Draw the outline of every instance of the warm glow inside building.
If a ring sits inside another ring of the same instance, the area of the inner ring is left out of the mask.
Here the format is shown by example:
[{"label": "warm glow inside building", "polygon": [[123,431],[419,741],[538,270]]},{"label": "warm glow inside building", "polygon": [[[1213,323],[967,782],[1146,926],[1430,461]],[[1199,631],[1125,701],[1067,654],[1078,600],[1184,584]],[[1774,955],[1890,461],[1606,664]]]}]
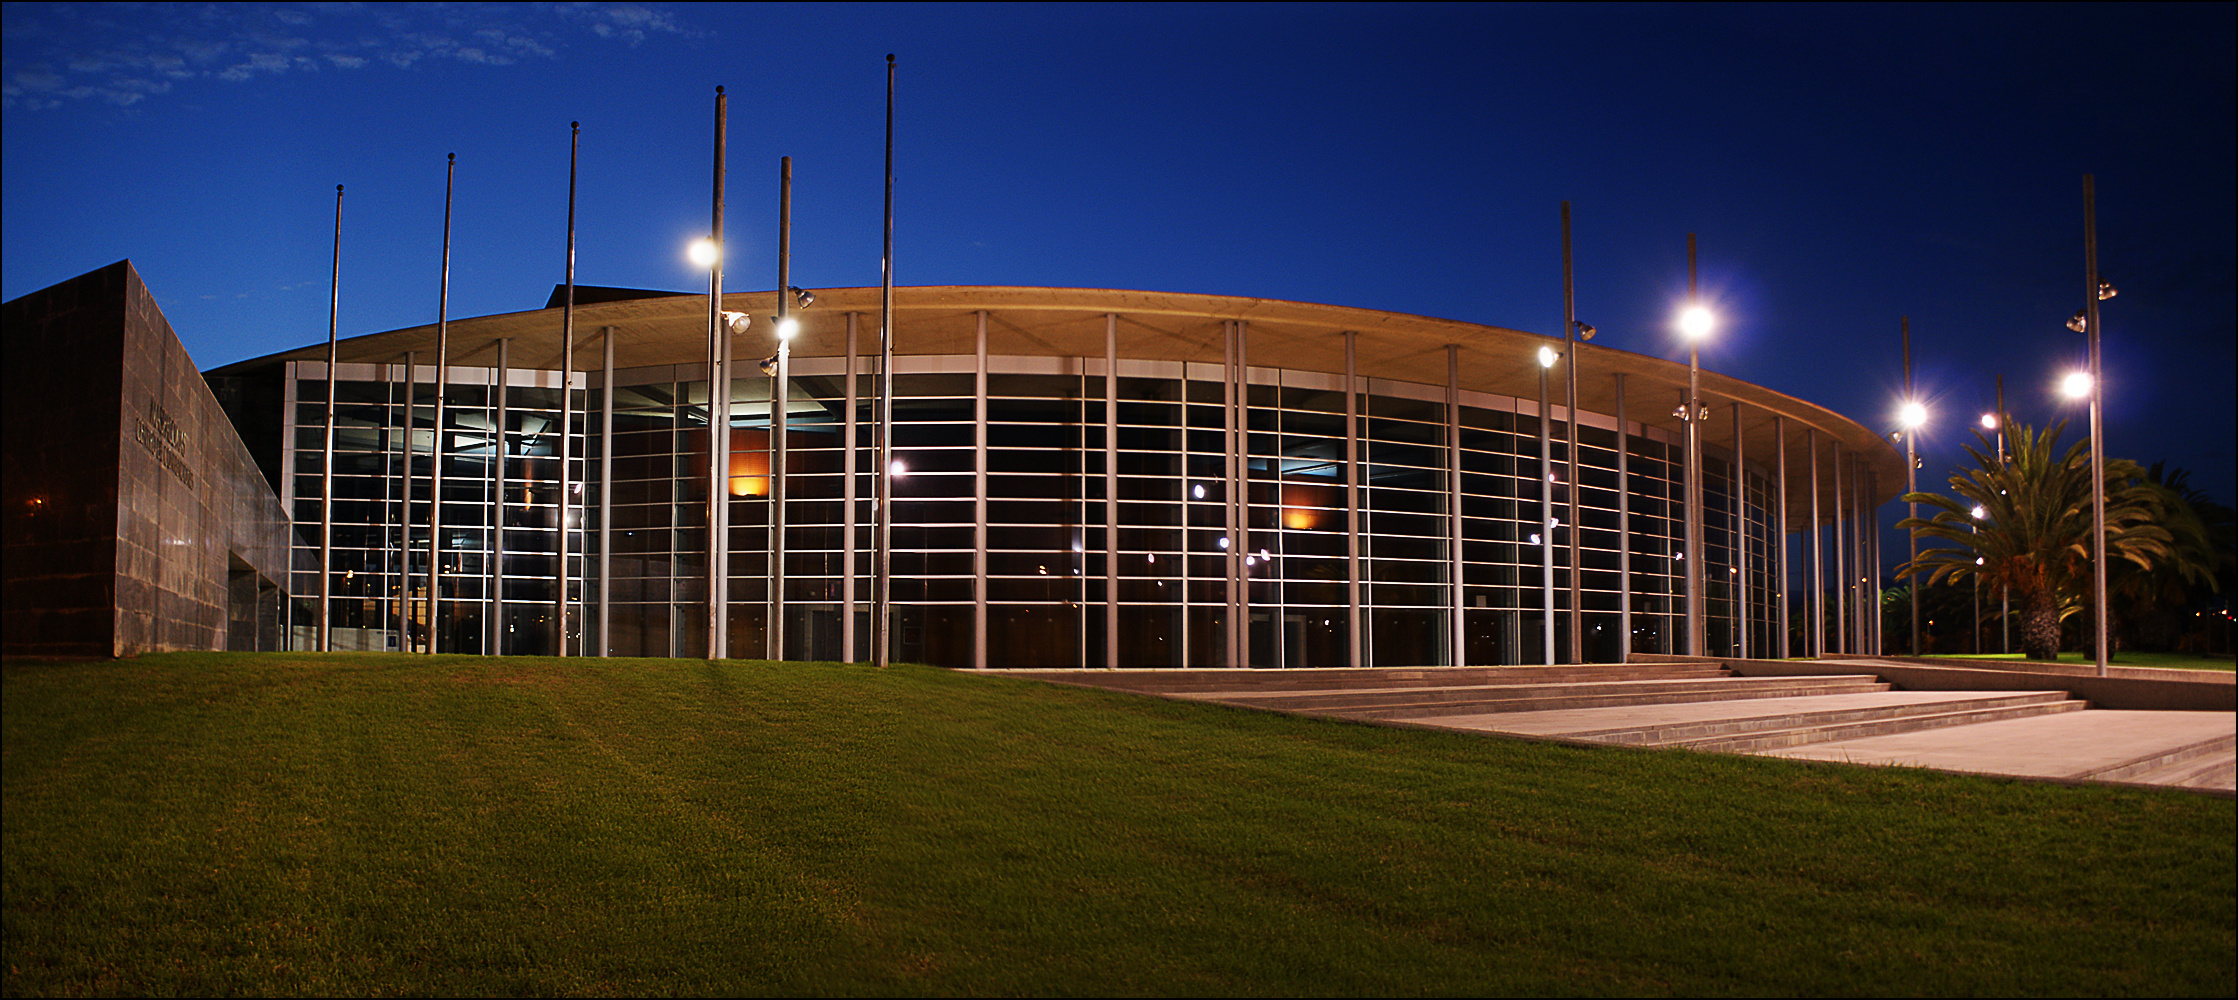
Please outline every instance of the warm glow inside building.
[{"label": "warm glow inside building", "polygon": [[[1223,296],[1081,289],[929,287],[894,290],[891,658],[960,667],[1405,666],[1544,662],[1549,593],[1555,610],[1553,661],[1614,661],[1629,651],[1684,651],[1682,363],[1496,327],[1361,309]],[[323,606],[332,648],[554,653],[585,655],[704,657],[716,635],[728,656],[868,660],[872,631],[880,290],[820,289],[791,344],[790,383],[780,394],[759,362],[775,351],[772,292],[728,294],[722,308],[753,318],[731,346],[727,432],[711,436],[707,296],[578,287],[571,357],[562,360],[563,308],[450,321],[448,371],[438,379],[434,325],[343,340],[334,372],[331,470],[326,467],[328,373],[323,343],[211,371],[207,380],[294,523],[285,642],[315,649]],[[1873,509],[1901,488],[1903,458],[1876,432],[1817,405],[1704,371],[1701,558],[1706,649],[1722,655],[1806,655],[1804,594],[1837,592],[1831,649],[1856,649],[1870,605]],[[773,394],[784,411],[783,573],[773,574]],[[710,515],[728,520],[727,598],[710,624]],[[431,523],[432,457],[443,463],[440,517]],[[1564,405],[1570,363],[1578,365],[1575,413]],[[565,525],[565,605],[558,583]],[[774,615],[784,648],[768,650]]]}]

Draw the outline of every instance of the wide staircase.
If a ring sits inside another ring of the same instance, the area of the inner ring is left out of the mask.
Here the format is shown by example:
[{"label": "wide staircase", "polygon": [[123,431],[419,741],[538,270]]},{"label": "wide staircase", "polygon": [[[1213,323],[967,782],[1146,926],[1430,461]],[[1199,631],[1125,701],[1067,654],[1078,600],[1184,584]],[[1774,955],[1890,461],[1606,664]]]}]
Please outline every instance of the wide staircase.
[{"label": "wide staircase", "polygon": [[[1657,662],[1509,667],[1254,670],[1018,671],[1015,676],[1266,710],[1417,727],[1464,730],[1564,741],[1940,766],[1931,750],[1907,761],[1901,750],[1904,735],[2006,722],[1958,736],[1913,737],[1963,747],[1965,740],[2064,740],[2051,729],[2034,736],[2025,726],[2074,726],[2055,721],[2019,722],[2081,713],[2089,704],[2061,690],[1899,690],[1874,673],[1742,677],[1718,661],[1661,660]],[[2225,725],[2206,733],[2044,777],[2228,788],[2235,744]],[[2145,713],[2144,726],[2198,713]],[[1897,746],[1890,757],[1872,758],[1872,747]],[[2116,716],[2141,713],[2092,713],[2091,726]]]}]

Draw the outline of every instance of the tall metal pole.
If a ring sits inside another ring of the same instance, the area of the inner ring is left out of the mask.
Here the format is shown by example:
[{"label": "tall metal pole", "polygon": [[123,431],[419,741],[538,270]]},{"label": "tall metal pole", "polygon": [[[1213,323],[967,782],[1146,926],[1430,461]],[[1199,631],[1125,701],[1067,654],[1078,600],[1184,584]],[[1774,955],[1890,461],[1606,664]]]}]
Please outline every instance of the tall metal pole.
[{"label": "tall metal pole", "polygon": [[1551,667],[1556,661],[1554,644],[1556,639],[1552,527],[1554,522],[1551,486],[1551,437],[1548,376],[1548,367],[1543,358],[1539,368],[1538,419],[1540,455],[1538,474],[1541,503],[1538,524],[1541,530],[1538,536],[1542,565],[1542,596],[1544,620],[1542,626],[1543,664]]},{"label": "tall metal pole", "polygon": [[[1701,563],[1702,502],[1699,424],[1704,413],[1700,398],[1698,341],[1689,336],[1689,383],[1683,418],[1685,426],[1684,547],[1686,602],[1687,655],[1699,657],[1707,656],[1706,619],[1702,605],[1703,582]],[[1695,233],[1687,236],[1688,292],[1690,306],[1699,307]]]},{"label": "tall metal pole", "polygon": [[565,284],[560,372],[560,393],[562,408],[559,425],[559,464],[556,527],[557,560],[554,611],[555,656],[568,656],[570,515],[572,507],[572,380],[574,340],[573,320],[576,252],[575,219],[579,122],[571,122],[570,167],[568,197]]},{"label": "tall metal pole", "polygon": [[892,256],[894,218],[893,149],[893,123],[895,55],[887,54],[888,73],[885,130],[885,158],[880,354],[877,395],[876,496],[874,503],[874,567],[872,641],[872,663],[882,669],[889,664],[892,467],[893,265]]},{"label": "tall metal pole", "polygon": [[321,537],[319,567],[319,603],[318,650],[331,653],[331,569],[333,510],[332,472],[334,455],[335,399],[337,383],[340,232],[343,185],[337,184],[336,197],[329,335],[326,357],[326,384],[321,472]]},{"label": "tall metal pole", "polygon": [[1563,256],[1563,274],[1567,447],[1567,485],[1569,648],[1571,663],[1587,662],[1582,647],[1582,595],[1580,565],[1579,458],[1579,436],[1577,420],[1579,349],[1575,303],[1570,211],[1570,203],[1564,200],[1561,205]]},{"label": "tall metal pole", "polygon": [[[1997,460],[2002,471],[2007,463],[2006,446],[2006,426],[2007,420],[2002,383],[2002,374],[1997,374],[1996,379]],[[1999,585],[2001,637],[2000,654],[2010,653],[2010,612],[2009,589]]]},{"label": "tall metal pole", "polygon": [[438,650],[437,637],[440,619],[440,600],[442,517],[442,501],[444,488],[443,459],[447,419],[446,410],[448,358],[447,301],[451,242],[451,229],[455,152],[447,156],[445,203],[439,297],[436,391],[431,457],[430,534],[428,549],[428,630],[427,653],[433,656]]},{"label": "tall metal pole", "polygon": [[2095,659],[2098,676],[2107,676],[2109,659],[2109,607],[2107,597],[2107,575],[2104,468],[2102,429],[2103,378],[2100,327],[2100,284],[2096,256],[2094,176],[2087,173],[2084,178],[2086,281],[2085,309],[2089,356],[2090,392],[2089,396],[2093,517],[2093,568]]},{"label": "tall metal pole", "polygon": [[709,278],[707,393],[708,489],[706,522],[708,539],[706,659],[721,659],[727,654],[727,534],[723,516],[727,508],[729,432],[726,410],[730,390],[725,369],[728,351],[722,328],[724,182],[727,135],[727,97],[722,86],[716,87],[716,103],[710,239],[714,249]]},{"label": "tall metal pole", "polygon": [[1878,596],[1882,593],[1879,529],[1877,513],[1869,498],[1877,494],[1877,474],[1870,469],[1862,452],[1852,455],[1856,465],[1853,489],[1857,519],[1858,564],[1861,574],[1861,588],[1859,592],[1859,651],[1873,655],[1885,655],[1885,633],[1884,610]]},{"label": "tall metal pole", "polygon": [[[1918,577],[1914,574],[1909,603],[1910,611],[1910,655],[1917,657],[1922,655],[1919,607],[1923,597]],[[1910,346],[1908,316],[1900,318],[1903,347],[1904,379],[1903,389],[1906,408],[1917,405],[1914,393],[1912,361]],[[1917,493],[1917,425],[1905,429],[1907,494]],[[1916,562],[1918,552],[1918,538],[1915,530],[1908,532],[1909,559]],[[1908,505],[1908,517],[1917,520],[1918,504],[1911,501]],[[1877,570],[1879,553],[1877,549],[1873,553]]]},{"label": "tall metal pole", "polygon": [[776,338],[778,345],[770,405],[771,444],[769,586],[765,657],[770,660],[785,659],[784,614],[785,610],[786,500],[787,421],[789,401],[789,345],[792,328],[787,324],[792,295],[789,276],[791,162],[789,156],[781,157]]}]

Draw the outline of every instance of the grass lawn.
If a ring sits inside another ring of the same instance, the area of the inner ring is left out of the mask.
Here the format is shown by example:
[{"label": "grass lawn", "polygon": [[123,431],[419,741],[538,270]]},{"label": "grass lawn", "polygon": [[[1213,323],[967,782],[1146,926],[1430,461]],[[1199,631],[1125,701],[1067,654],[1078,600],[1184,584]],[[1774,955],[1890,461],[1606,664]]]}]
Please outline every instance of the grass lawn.
[{"label": "grass lawn", "polygon": [[95,664],[8,663],[1,669],[5,994],[1605,994],[2232,994],[2238,940],[2238,803],[2185,792],[2050,785],[1740,757],[1563,746],[1303,719],[929,669],[737,662],[279,654],[177,654]]},{"label": "grass lawn", "polygon": [[[2238,662],[2231,655],[2209,656],[2169,652],[2121,651],[2109,655],[2109,665],[2120,666],[2186,669],[2230,672],[2238,668]],[[1934,654],[1951,658],[2018,661],[2023,659],[2023,653],[2006,654]],[[2094,652],[2069,651],[2058,654],[2057,662],[2092,664],[2096,662]]]}]

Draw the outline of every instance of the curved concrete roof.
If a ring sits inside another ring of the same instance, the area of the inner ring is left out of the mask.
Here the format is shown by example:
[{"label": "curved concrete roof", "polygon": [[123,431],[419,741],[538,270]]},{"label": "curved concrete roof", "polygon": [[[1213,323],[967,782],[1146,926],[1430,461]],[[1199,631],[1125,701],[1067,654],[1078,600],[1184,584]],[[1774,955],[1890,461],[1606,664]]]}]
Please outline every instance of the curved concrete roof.
[{"label": "curved concrete roof", "polygon": [[[1443,385],[1447,345],[1458,345],[1461,388],[1527,399],[1537,398],[1537,348],[1561,340],[1507,328],[1392,312],[1248,297],[1139,291],[988,286],[896,287],[895,352],[904,355],[975,354],[976,313],[986,311],[990,355],[1104,356],[1104,315],[1116,315],[1121,358],[1221,363],[1223,321],[1248,322],[1247,359],[1253,366],[1333,372],[1344,371],[1343,332],[1356,332],[1358,375]],[[1704,440],[1718,454],[1730,454],[1733,431],[1732,402],[1740,402],[1747,457],[1770,469],[1784,450],[1789,469],[1791,522],[1799,528],[1808,521],[1808,430],[1821,434],[1821,516],[1831,518],[1834,500],[1828,441],[1847,455],[1861,454],[1874,479],[1871,500],[1875,506],[1902,493],[1905,459],[1881,434],[1833,411],[1773,390],[1706,370],[1701,373],[1703,399],[1714,410]],[[616,328],[616,368],[699,363],[706,357],[706,296],[682,292],[576,306],[576,368],[601,364],[600,328]],[[1681,434],[1674,412],[1687,381],[1685,364],[1580,342],[1579,408],[1610,415],[1616,411],[1617,373],[1623,373],[1627,419]],[[450,321],[452,364],[493,366],[497,339],[512,338],[510,364],[523,368],[559,368],[562,309],[544,309]],[[842,355],[847,313],[859,313],[858,350],[876,354],[880,288],[817,289],[815,306],[792,313],[802,326],[793,344],[796,357]],[[412,350],[423,364],[433,362],[437,330],[433,324],[343,340],[337,354],[345,362],[393,363]],[[723,307],[763,319],[775,313],[774,292],[726,292]],[[318,344],[220,368],[218,374],[243,372],[284,360],[323,360],[325,346]],[[1784,439],[1774,444],[1775,417],[1787,417]]]}]

